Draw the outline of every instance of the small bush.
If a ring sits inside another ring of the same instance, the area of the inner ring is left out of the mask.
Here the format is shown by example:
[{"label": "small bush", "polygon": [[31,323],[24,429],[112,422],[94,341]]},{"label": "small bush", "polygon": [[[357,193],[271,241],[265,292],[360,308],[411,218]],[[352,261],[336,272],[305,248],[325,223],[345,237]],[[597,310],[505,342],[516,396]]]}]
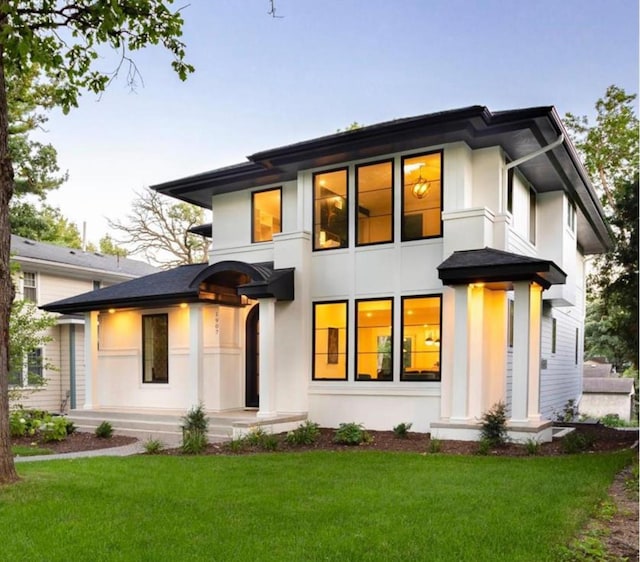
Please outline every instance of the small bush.
[{"label": "small bush", "polygon": [[575,399],[569,399],[565,404],[561,412],[556,414],[556,421],[563,422],[572,422],[576,417],[578,413],[577,409],[578,410]]},{"label": "small bush", "polygon": [[594,438],[588,435],[579,433],[575,431],[566,435],[561,442],[561,446],[564,453],[569,454],[574,454],[586,451],[593,445]]},{"label": "small bush", "polygon": [[113,434],[113,428],[111,423],[107,421],[103,421],[95,430],[95,435],[99,438],[103,438],[105,439],[110,438]]},{"label": "small bush", "polygon": [[157,454],[163,450],[164,446],[163,442],[157,439],[149,438],[144,444],[144,449],[147,454]]},{"label": "small bush", "polygon": [[42,438],[45,442],[62,441],[67,438],[67,420],[61,416],[56,416],[44,421],[40,428],[40,431]]},{"label": "small bush", "polygon": [[318,424],[307,420],[295,429],[287,433],[286,440],[289,445],[310,445],[315,443],[320,434],[320,432]]},{"label": "small bush", "polygon": [[408,439],[408,433],[412,426],[412,423],[408,423],[402,422],[394,427],[393,430],[395,437],[404,439]]},{"label": "small bush", "polygon": [[498,402],[490,409],[482,415],[481,432],[481,439],[489,442],[490,446],[497,446],[505,444],[507,440],[507,432],[506,423],[507,419],[506,412],[506,405],[502,402]]},{"label": "small bush", "polygon": [[204,451],[208,443],[207,441],[208,421],[203,405],[199,404],[200,405],[192,407],[182,419],[183,440],[182,447],[183,454],[199,454]]},{"label": "small bush", "polygon": [[73,421],[69,420],[65,418],[66,424],[66,431],[67,435],[71,435],[76,432],[77,429]]},{"label": "small bush", "polygon": [[479,455],[487,455],[490,451],[493,445],[492,441],[486,438],[482,438],[478,443],[478,447],[476,453]]},{"label": "small bush", "polygon": [[428,452],[431,453],[437,453],[441,452],[442,446],[442,441],[439,439],[433,438],[429,440]]},{"label": "small bush", "polygon": [[362,424],[356,424],[354,421],[349,423],[344,423],[340,424],[338,429],[336,430],[333,441],[338,444],[355,445],[360,445],[369,443],[373,440],[371,436],[364,428]]},{"label": "small bush", "polygon": [[246,443],[245,438],[242,437],[231,440],[224,445],[225,448],[234,453],[238,453],[242,451],[246,448]]},{"label": "small bush", "polygon": [[261,427],[257,427],[248,433],[244,438],[245,443],[249,446],[260,448],[260,449],[272,451],[277,449],[278,445],[278,440],[276,436],[267,432]]},{"label": "small bush", "polygon": [[197,431],[183,431],[183,441],[181,449],[184,454],[188,454],[190,455],[203,453],[207,446],[207,435],[196,430]]},{"label": "small bush", "polygon": [[540,442],[535,439],[528,439],[525,444],[525,448],[527,452],[527,454],[531,456],[539,454],[540,450],[541,447]]},{"label": "small bush", "polygon": [[22,437],[26,435],[27,429],[27,421],[24,416],[22,411],[16,411],[10,414],[10,436],[14,438]]}]

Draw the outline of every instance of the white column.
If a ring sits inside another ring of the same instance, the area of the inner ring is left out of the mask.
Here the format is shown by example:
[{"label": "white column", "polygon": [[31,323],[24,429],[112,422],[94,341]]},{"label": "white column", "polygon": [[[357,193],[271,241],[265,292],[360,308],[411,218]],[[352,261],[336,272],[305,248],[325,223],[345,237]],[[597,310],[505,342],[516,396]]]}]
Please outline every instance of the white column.
[{"label": "white column", "polygon": [[529,421],[539,421],[543,418],[540,413],[540,367],[541,345],[541,322],[542,300],[542,288],[536,284],[532,284],[530,294],[530,314],[529,365],[528,409],[527,413]]},{"label": "white column", "polygon": [[[532,349],[531,345],[535,330],[532,324],[532,297],[531,282],[527,281],[514,282],[514,313],[513,346],[512,389],[512,410],[511,419],[515,422],[524,422],[528,421],[529,405],[530,375],[536,349]],[[539,342],[537,350],[539,351]]]},{"label": "white column", "polygon": [[267,418],[275,416],[276,412],[275,403],[275,386],[276,382],[275,371],[275,298],[259,298],[260,327],[259,350],[260,358],[259,371],[260,375],[259,384],[259,410],[257,414],[257,418]]},{"label": "white column", "polygon": [[468,419],[468,381],[469,353],[468,321],[469,289],[467,285],[455,286],[455,312],[454,341],[449,344],[455,346],[453,361],[451,393],[451,421],[464,421]]},{"label": "white column", "polygon": [[85,313],[85,331],[84,335],[85,341],[85,348],[84,352],[85,356],[85,396],[83,408],[89,410],[97,406],[96,399],[96,389],[98,366],[98,312],[93,311]]},{"label": "white column", "polygon": [[202,389],[203,383],[202,379],[203,369],[203,305],[199,303],[194,303],[189,305],[189,333],[190,337],[189,358],[189,394],[192,407],[200,404],[202,400]]},{"label": "white column", "polygon": [[468,363],[468,395],[467,399],[468,405],[467,417],[474,419],[480,419],[482,415],[484,370],[486,347],[491,344],[486,336],[484,328],[485,302],[485,290],[482,285],[471,285],[469,289],[468,318],[468,355],[470,359]]}]

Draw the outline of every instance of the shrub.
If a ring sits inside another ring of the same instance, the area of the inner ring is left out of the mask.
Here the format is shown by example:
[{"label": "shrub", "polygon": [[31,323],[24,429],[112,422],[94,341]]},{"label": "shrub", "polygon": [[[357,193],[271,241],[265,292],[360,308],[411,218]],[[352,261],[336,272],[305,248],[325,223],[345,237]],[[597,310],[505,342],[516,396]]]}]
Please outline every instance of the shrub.
[{"label": "shrub", "polygon": [[144,449],[147,454],[158,454],[164,447],[163,442],[157,439],[149,438],[144,444]]},{"label": "shrub", "polygon": [[481,439],[489,442],[490,446],[496,446],[505,444],[507,440],[507,432],[506,423],[507,419],[506,412],[506,405],[502,402],[498,402],[490,409],[482,415],[481,432]]},{"label": "shrub", "polygon": [[183,440],[182,447],[183,454],[198,454],[204,451],[207,445],[208,418],[201,403],[197,406],[192,407],[182,419]]},{"label": "shrub", "polygon": [[577,406],[574,399],[569,399],[565,404],[562,411],[556,414],[556,421],[563,422],[572,422],[576,418],[577,414]]},{"label": "shrub", "polygon": [[10,418],[10,433],[11,437],[15,438],[20,437],[26,435],[27,429],[27,422],[22,411],[16,411],[11,413]]},{"label": "shrub", "polygon": [[277,449],[278,445],[278,440],[276,436],[267,432],[262,427],[256,427],[243,438],[246,445],[260,448],[260,449],[272,451]]},{"label": "shrub", "polygon": [[228,442],[223,446],[233,453],[238,453],[242,451],[246,448],[246,443],[245,438],[241,437],[232,440]]},{"label": "shrub", "polygon": [[527,454],[531,456],[539,454],[540,450],[541,447],[540,442],[535,439],[528,439],[525,444],[525,449],[526,447]]},{"label": "shrub", "polygon": [[429,442],[429,447],[428,449],[429,453],[438,453],[441,451],[442,447],[442,442],[440,439],[432,438]]},{"label": "shrub", "polygon": [[44,441],[46,442],[61,441],[65,440],[67,436],[67,419],[61,416],[55,416],[46,421],[44,421],[40,428],[40,432]]},{"label": "shrub", "polygon": [[486,438],[482,438],[478,443],[478,447],[476,453],[479,455],[486,455],[490,452],[492,445],[493,447],[493,442],[490,440]]},{"label": "shrub", "polygon": [[408,438],[408,433],[411,427],[412,427],[412,423],[408,423],[402,422],[394,427],[393,430],[395,437],[404,439]]},{"label": "shrub", "polygon": [[200,454],[207,448],[207,435],[196,430],[197,431],[183,431],[183,441],[181,449],[184,454]]},{"label": "shrub", "polygon": [[113,428],[111,423],[107,421],[103,421],[95,430],[95,435],[99,438],[106,438],[104,439],[111,438],[113,432]]},{"label": "shrub", "polygon": [[349,423],[341,423],[335,433],[333,441],[338,444],[355,445],[359,445],[369,443],[372,441],[372,437],[364,428],[362,424],[356,424],[354,421]]},{"label": "shrub", "polygon": [[569,454],[573,454],[583,452],[589,449],[593,445],[594,439],[592,436],[574,431],[566,435],[561,442],[561,446],[564,453]]},{"label": "shrub", "polygon": [[71,435],[76,432],[77,429],[73,421],[69,420],[65,417],[66,425],[66,431],[67,435]]},{"label": "shrub", "polygon": [[286,440],[289,445],[310,445],[315,443],[320,434],[320,432],[318,424],[307,420],[295,429],[287,433]]}]

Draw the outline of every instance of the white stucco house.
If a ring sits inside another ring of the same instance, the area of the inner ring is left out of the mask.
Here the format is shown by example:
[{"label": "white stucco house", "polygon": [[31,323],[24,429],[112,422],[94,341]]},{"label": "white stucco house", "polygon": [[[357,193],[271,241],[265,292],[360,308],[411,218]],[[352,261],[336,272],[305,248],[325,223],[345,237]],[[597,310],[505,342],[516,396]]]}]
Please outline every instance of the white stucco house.
[{"label": "white stucco house", "polygon": [[607,248],[611,240],[597,196],[554,108],[542,107],[493,112],[480,105],[378,124],[256,153],[246,162],[153,186],[159,192],[212,210],[213,223],[199,231],[213,238],[208,264],[186,266],[49,304],[45,310],[86,314],[86,390],[84,408],[89,411],[182,412],[200,402],[212,414],[243,412],[258,424],[308,418],[330,428],[352,420],[372,429],[389,429],[401,422],[412,422],[415,431],[428,431],[438,438],[477,439],[480,415],[500,400],[508,405],[510,435],[515,439],[550,439],[552,413],[581,394],[584,302],[584,258]]},{"label": "white stucco house", "polygon": [[[14,277],[17,299],[26,300],[37,305],[126,281],[158,271],[155,267],[140,261],[60,246],[11,235],[11,261],[19,265],[19,270]],[[24,407],[42,409],[54,412],[63,412],[83,406],[85,399],[85,376],[84,365],[85,319],[84,314],[56,315],[56,325],[48,330],[49,342],[31,352],[22,365],[13,365],[9,376],[10,388],[21,391],[17,402]],[[44,380],[44,385],[33,385],[36,380]]]}]

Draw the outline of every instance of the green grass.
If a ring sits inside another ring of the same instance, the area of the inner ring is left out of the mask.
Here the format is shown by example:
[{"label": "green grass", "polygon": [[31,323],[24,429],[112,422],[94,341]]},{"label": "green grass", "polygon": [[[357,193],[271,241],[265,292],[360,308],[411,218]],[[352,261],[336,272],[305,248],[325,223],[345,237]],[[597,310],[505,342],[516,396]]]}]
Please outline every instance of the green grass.
[{"label": "green grass", "polygon": [[277,561],[326,560],[535,561],[556,560],[559,547],[568,543],[605,495],[614,474],[630,461],[631,452],[600,455],[512,458],[418,455],[355,451],[255,455],[251,456],[98,458],[18,464],[23,482],[0,490],[1,560],[44,560],[164,560]]},{"label": "green grass", "polygon": [[31,456],[46,455],[53,454],[53,450],[47,448],[43,448],[36,446],[12,445],[12,451],[14,456],[23,456],[21,457]]}]

